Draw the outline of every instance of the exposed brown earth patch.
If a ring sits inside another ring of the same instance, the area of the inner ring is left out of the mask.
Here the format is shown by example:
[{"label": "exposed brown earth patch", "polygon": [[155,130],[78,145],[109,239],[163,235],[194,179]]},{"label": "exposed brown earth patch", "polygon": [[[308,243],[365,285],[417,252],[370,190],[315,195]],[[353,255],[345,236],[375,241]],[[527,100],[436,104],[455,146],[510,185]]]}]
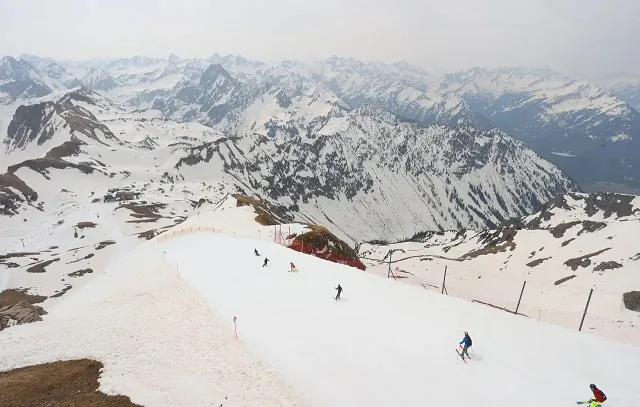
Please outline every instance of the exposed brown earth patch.
[{"label": "exposed brown earth patch", "polygon": [[33,295],[27,294],[27,289],[8,289],[0,292],[0,307],[12,305],[17,303],[21,301],[25,301],[31,304],[35,304],[40,303],[47,299],[47,296]]},{"label": "exposed brown earth patch", "polygon": [[104,241],[97,244],[94,248],[94,250],[100,250],[110,245],[112,245],[116,243],[115,241],[111,240],[107,241]]},{"label": "exposed brown earth patch", "polygon": [[40,253],[38,252],[16,252],[14,253],[9,253],[4,255],[0,255],[0,262],[1,262],[6,259],[18,257],[25,257],[30,256],[37,255]]},{"label": "exposed brown earth patch", "polygon": [[156,236],[157,232],[155,229],[153,229],[137,234],[138,238],[143,239],[150,240],[154,238]]},{"label": "exposed brown earth patch", "polygon": [[576,275],[572,275],[558,280],[553,284],[555,285],[559,285],[563,283],[576,277]]},{"label": "exposed brown earth patch", "polygon": [[574,272],[579,267],[587,267],[592,264],[590,258],[598,255],[611,249],[612,248],[608,248],[589,254],[576,258],[568,259],[564,264],[570,267]]},{"label": "exposed brown earth patch", "polygon": [[158,203],[152,204],[148,204],[144,201],[140,202],[131,202],[121,203],[116,209],[124,208],[129,210],[133,212],[130,216],[141,219],[142,218],[151,218],[155,219],[163,217],[157,212],[160,210],[165,208],[167,204]]},{"label": "exposed brown earth patch", "polygon": [[512,251],[516,249],[516,244],[511,240],[506,241],[497,244],[484,247],[468,253],[463,256],[463,258],[475,258],[483,255],[498,254],[496,253],[506,252],[507,250]]},{"label": "exposed brown earth patch", "polygon": [[62,296],[72,288],[72,285],[67,284],[63,289],[55,294],[50,296],[50,298],[57,298]]},{"label": "exposed brown earth patch", "polygon": [[86,260],[91,258],[94,257],[95,254],[94,253],[90,253],[85,256],[79,259],[71,261],[66,264],[70,264],[82,261],[82,260]]},{"label": "exposed brown earth patch", "polygon": [[94,228],[98,225],[96,223],[92,222],[80,222],[74,226],[80,229],[90,228]]},{"label": "exposed brown earth patch", "polygon": [[535,260],[526,264],[527,266],[531,267],[535,267],[541,264],[545,261],[551,258],[552,257],[546,257],[548,258],[543,258]]},{"label": "exposed brown earth patch", "polygon": [[266,204],[257,199],[240,194],[234,194],[233,196],[237,201],[237,207],[248,206],[252,206],[254,209],[257,215],[255,219],[256,222],[264,226],[270,226],[277,225],[283,223],[272,212]]},{"label": "exposed brown earth patch", "polygon": [[603,222],[599,222],[586,220],[582,222],[582,227],[584,228],[578,232],[578,236],[585,232],[590,233],[592,233],[602,229],[607,226],[607,224]]},{"label": "exposed brown earth patch", "polygon": [[93,271],[91,268],[86,268],[88,269],[84,269],[73,272],[68,274],[68,276],[73,277],[73,278],[80,277],[86,274],[90,274],[94,272]]},{"label": "exposed brown earth patch", "polygon": [[51,264],[60,260],[59,258],[44,261],[36,264],[26,269],[27,272],[32,273],[45,273],[46,271],[46,267]]},{"label": "exposed brown earth patch", "polygon": [[554,227],[549,229],[550,233],[556,238],[560,238],[564,236],[565,232],[569,229],[581,223],[580,221],[571,221],[573,222],[563,223],[559,224]]},{"label": "exposed brown earth patch", "polygon": [[640,312],[640,291],[632,291],[623,294],[623,302],[625,306],[628,310]]},{"label": "exposed brown earth patch", "polygon": [[615,269],[623,267],[623,265],[614,261],[608,261],[606,262],[602,262],[595,267],[593,271],[602,271]]},{"label": "exposed brown earth patch", "polygon": [[99,362],[85,359],[80,360],[62,361],[31,366],[0,373],[0,406],[7,407],[142,407],[131,402],[128,397],[107,395],[98,391],[100,371],[104,366]]}]

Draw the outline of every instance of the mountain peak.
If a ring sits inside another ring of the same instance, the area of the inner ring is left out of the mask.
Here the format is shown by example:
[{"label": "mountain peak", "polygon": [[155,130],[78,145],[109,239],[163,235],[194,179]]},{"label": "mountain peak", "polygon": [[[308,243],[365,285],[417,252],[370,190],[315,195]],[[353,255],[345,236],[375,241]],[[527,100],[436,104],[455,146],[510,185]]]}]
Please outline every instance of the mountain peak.
[{"label": "mountain peak", "polygon": [[231,75],[222,65],[218,64],[211,64],[205,71],[202,75],[200,81],[200,86],[209,86],[213,84],[219,78],[223,78],[229,81],[235,81]]}]

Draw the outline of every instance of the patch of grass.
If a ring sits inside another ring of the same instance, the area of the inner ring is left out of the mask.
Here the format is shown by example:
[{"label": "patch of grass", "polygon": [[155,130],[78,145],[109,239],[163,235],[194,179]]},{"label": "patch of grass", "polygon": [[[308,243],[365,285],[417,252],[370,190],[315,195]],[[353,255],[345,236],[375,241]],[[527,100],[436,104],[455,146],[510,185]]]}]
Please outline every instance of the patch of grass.
[{"label": "patch of grass", "polygon": [[99,362],[87,359],[62,361],[25,367],[4,372],[0,372],[0,407],[41,407],[45,406],[76,407],[142,407],[131,402],[128,397],[107,395],[98,391],[100,371],[104,366]]},{"label": "patch of grass", "polygon": [[36,264],[28,268],[27,269],[26,271],[30,273],[45,273],[46,271],[45,267],[46,267],[51,264],[60,260],[59,258],[44,261]]},{"label": "patch of grass", "polygon": [[8,289],[0,292],[0,308],[12,305],[17,303],[21,301],[26,301],[31,304],[35,304],[40,303],[48,298],[45,296],[35,295],[31,295],[27,294],[27,289]]}]

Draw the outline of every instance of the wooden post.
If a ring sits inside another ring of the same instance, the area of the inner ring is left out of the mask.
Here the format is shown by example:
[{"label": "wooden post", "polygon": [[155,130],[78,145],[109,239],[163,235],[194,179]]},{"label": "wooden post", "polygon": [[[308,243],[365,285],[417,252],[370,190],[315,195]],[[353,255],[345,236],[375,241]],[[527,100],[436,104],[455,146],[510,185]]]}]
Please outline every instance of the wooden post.
[{"label": "wooden post", "polygon": [[588,298],[583,314],[579,328],[579,330],[580,332],[583,326],[584,320],[586,316],[587,312],[590,302],[593,293],[593,289],[591,289],[589,294]]},{"label": "wooden post", "polygon": [[444,277],[443,280],[441,294],[444,294],[445,288],[446,279],[447,271],[447,266],[445,265]]},{"label": "wooden post", "polygon": [[523,284],[519,299],[517,305],[516,309],[514,313],[517,314],[518,314],[518,312],[521,301],[526,284],[526,279]]}]

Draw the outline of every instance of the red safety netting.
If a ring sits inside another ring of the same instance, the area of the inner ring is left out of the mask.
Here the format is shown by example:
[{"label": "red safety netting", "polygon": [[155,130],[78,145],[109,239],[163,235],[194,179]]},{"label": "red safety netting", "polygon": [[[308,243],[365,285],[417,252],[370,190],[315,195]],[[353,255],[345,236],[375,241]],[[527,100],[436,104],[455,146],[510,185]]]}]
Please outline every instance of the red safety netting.
[{"label": "red safety netting", "polygon": [[294,240],[289,247],[290,248],[299,252],[312,255],[326,260],[355,267],[361,270],[366,270],[366,266],[358,259],[338,254],[338,253],[327,248],[319,248],[299,240]]}]

